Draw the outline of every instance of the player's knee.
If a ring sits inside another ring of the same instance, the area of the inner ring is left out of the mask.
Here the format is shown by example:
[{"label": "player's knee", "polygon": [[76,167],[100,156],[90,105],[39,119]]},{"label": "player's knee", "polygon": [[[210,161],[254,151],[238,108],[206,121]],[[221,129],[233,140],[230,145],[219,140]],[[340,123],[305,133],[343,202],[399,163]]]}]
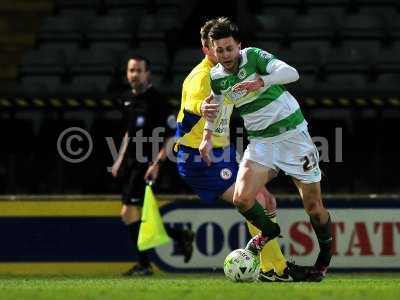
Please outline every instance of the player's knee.
[{"label": "player's knee", "polygon": [[305,209],[308,215],[313,218],[320,219],[323,214],[325,213],[325,209],[320,201],[315,201],[311,202],[306,205],[305,204]]},{"label": "player's knee", "polygon": [[234,205],[240,209],[246,209],[252,206],[253,203],[255,199],[251,197],[251,195],[243,193],[235,193],[233,200]]}]

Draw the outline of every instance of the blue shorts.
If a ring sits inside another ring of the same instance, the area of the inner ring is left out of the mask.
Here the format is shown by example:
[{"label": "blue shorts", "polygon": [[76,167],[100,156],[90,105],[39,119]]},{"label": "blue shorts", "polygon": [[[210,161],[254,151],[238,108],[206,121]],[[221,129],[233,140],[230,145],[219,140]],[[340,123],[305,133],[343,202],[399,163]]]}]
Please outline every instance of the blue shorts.
[{"label": "blue shorts", "polygon": [[198,149],[196,149],[180,145],[177,155],[177,166],[179,174],[184,180],[204,202],[211,203],[215,202],[230,186],[235,183],[238,171],[238,164],[236,158],[236,153],[235,148],[231,146],[224,148],[219,148],[213,149],[213,153],[212,157],[213,163],[209,166],[201,159]]}]

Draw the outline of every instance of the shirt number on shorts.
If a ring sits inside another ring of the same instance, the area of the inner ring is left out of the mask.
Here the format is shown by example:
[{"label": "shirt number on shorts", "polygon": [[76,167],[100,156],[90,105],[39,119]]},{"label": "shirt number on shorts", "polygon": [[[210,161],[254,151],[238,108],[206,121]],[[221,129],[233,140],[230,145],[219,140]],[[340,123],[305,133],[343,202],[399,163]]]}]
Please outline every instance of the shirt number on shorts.
[{"label": "shirt number on shorts", "polygon": [[303,170],[306,172],[311,170],[315,168],[317,165],[318,164],[317,159],[315,153],[312,152],[302,158],[301,161],[303,164]]}]

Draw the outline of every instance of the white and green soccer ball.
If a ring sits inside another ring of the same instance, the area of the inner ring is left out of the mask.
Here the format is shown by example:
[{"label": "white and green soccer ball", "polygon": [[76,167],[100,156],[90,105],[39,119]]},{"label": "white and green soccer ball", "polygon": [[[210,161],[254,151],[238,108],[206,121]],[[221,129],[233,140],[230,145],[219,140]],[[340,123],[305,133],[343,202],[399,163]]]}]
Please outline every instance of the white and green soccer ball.
[{"label": "white and green soccer ball", "polygon": [[226,276],[231,280],[235,282],[250,282],[258,280],[260,269],[260,261],[259,256],[253,255],[250,251],[243,249],[236,249],[229,254],[225,259],[224,264],[224,272]]}]

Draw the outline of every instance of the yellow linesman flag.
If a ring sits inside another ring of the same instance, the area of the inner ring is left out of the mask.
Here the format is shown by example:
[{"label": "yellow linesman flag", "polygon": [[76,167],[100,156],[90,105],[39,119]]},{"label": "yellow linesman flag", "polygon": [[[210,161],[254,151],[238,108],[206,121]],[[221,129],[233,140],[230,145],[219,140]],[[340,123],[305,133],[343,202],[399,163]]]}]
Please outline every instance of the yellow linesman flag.
[{"label": "yellow linesman flag", "polygon": [[144,201],[142,213],[142,219],[139,231],[138,242],[138,249],[141,251],[153,248],[167,243],[171,241],[164,227],[163,223],[156,200],[150,185],[147,185],[145,191]]}]

